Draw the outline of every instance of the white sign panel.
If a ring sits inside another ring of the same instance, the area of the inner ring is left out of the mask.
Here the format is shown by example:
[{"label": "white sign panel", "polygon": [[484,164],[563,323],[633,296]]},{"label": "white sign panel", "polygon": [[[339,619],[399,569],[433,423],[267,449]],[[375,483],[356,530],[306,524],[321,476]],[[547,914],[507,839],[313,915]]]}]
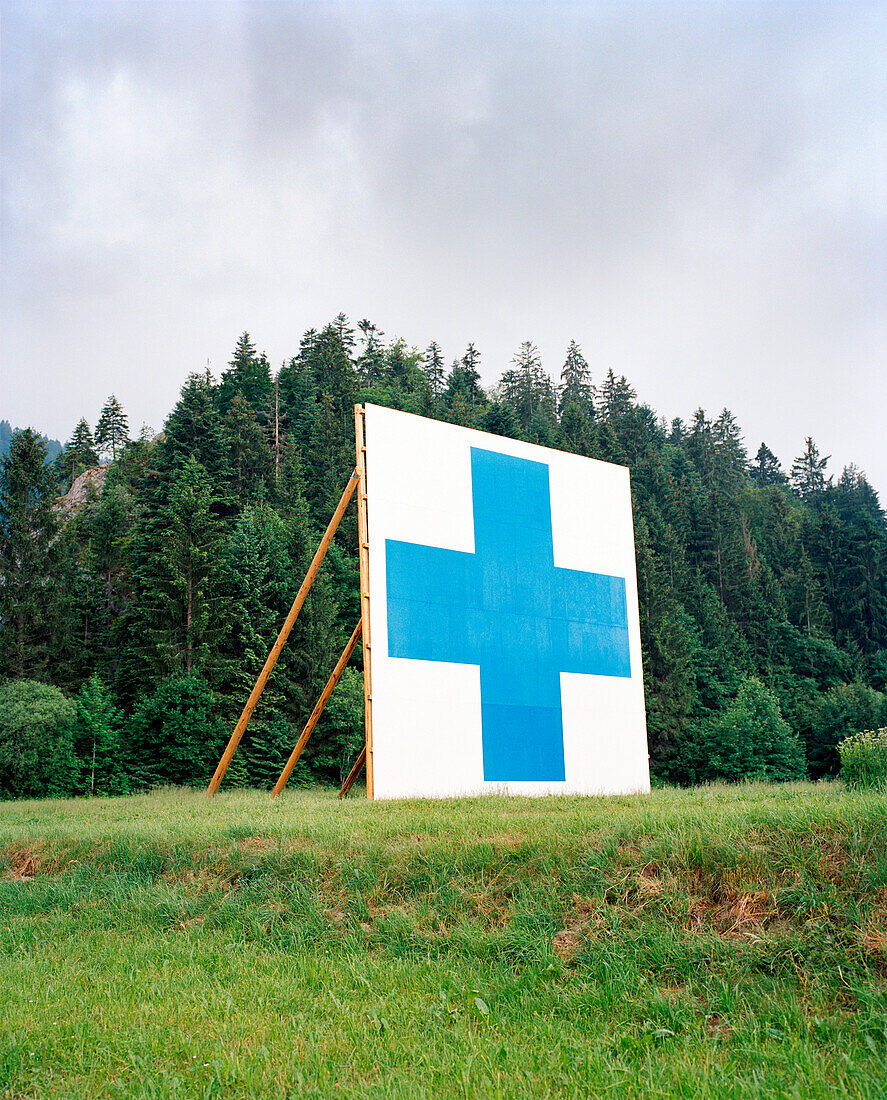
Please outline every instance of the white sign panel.
[{"label": "white sign panel", "polygon": [[452,797],[467,794],[627,793],[650,790],[629,473],[626,468],[374,406],[366,406],[366,430],[375,797]]}]

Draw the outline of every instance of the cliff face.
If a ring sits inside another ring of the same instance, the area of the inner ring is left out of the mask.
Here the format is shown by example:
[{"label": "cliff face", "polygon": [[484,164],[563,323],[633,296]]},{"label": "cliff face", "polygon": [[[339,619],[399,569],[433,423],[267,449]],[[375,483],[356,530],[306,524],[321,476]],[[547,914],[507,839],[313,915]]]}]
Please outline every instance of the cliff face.
[{"label": "cliff face", "polygon": [[101,493],[110,465],[107,463],[86,469],[83,473],[76,477],[67,493],[59,500],[56,506],[65,518],[69,517],[93,496]]}]

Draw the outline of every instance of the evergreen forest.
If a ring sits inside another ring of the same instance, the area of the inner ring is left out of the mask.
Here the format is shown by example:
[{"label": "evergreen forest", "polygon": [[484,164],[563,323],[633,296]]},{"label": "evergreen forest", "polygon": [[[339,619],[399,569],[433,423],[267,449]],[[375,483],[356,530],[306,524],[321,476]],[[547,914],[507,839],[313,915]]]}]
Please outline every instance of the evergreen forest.
[{"label": "evergreen forest", "polygon": [[[851,732],[887,725],[887,522],[876,491],[853,465],[834,475],[811,437],[787,470],[764,443],[751,455],[729,410],[665,423],[614,370],[594,374],[574,341],[554,377],[543,369],[536,346],[525,342],[493,388],[481,386],[480,354],[473,344],[449,364],[435,342],[422,352],[341,314],[325,327],[305,333],[295,356],[275,370],[245,332],[219,380],[208,372],[191,374],[160,432],[131,437],[125,408],[112,395],[93,430],[83,417],[57,457],[33,428],[12,432],[0,464],[0,784],[1,797],[122,793],[168,784],[206,785],[354,466],[353,405],[368,402],[629,466],[631,473],[651,767],[657,780],[685,784],[716,780],[821,778],[838,772],[837,743]],[[359,617],[356,515],[352,504],[225,779],[226,786],[271,787]],[[361,661],[358,648],[294,774],[294,783],[340,782],[363,742]],[[58,503],[76,478],[101,463],[104,474],[72,509]]]}]

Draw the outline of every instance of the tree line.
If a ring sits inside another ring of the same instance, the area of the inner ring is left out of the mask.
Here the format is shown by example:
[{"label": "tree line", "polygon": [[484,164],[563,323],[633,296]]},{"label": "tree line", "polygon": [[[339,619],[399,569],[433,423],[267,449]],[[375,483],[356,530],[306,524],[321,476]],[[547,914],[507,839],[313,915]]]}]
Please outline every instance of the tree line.
[{"label": "tree line", "polygon": [[[664,422],[612,368],[596,377],[574,341],[555,379],[543,369],[537,347],[525,342],[493,388],[481,385],[479,350],[472,344],[449,365],[435,341],[422,353],[364,319],[354,326],[341,314],[322,329],[305,332],[296,355],[275,369],[244,332],[219,380],[207,371],[190,375],[160,434],[131,439],[124,409],[112,395],[94,431],[83,418],[55,462],[47,463],[46,443],[31,428],[12,434],[0,471],[0,787],[5,794],[116,793],[163,783],[205,784],[271,645],[354,463],[353,404],[362,400],[631,467],[648,729],[653,775],[678,783],[757,776],[780,779],[834,775],[838,768],[837,743],[851,731],[887,725],[887,526],[876,491],[853,465],[834,477],[811,437],[787,472],[763,442],[751,458],[730,411]],[[226,784],[272,785],[359,614],[356,518],[348,513],[229,771]],[[338,781],[357,753],[363,737],[360,651],[336,691],[296,773],[296,781]],[[58,509],[58,495],[103,456],[108,466],[104,484],[69,515]]]}]

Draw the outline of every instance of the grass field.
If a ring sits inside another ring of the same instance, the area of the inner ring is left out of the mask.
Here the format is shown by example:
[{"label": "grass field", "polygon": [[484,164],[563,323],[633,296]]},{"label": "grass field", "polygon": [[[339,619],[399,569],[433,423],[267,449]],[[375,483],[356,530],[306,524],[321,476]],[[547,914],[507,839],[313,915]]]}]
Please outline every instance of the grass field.
[{"label": "grass field", "polygon": [[266,794],[165,792],[123,800],[0,803],[0,1097],[120,1097],[887,1097],[887,796],[848,793],[837,785],[749,785],[606,799],[503,799],[369,804],[320,792],[291,792],[272,805]]}]

